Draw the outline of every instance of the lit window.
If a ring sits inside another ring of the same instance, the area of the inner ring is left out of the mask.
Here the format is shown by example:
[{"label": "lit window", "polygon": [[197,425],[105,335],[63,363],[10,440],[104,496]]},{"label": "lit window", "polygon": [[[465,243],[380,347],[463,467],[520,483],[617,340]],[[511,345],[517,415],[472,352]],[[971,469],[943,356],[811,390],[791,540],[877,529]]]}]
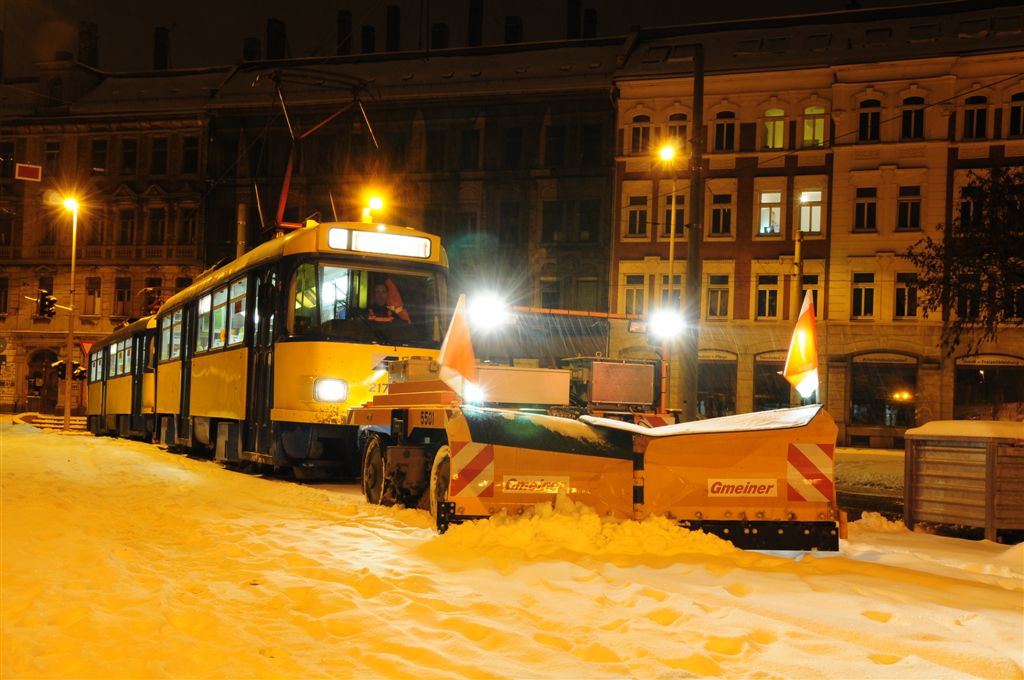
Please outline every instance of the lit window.
[{"label": "lit window", "polygon": [[211,312],[212,304],[212,296],[208,294],[200,298],[198,304],[198,313],[197,334],[195,348],[195,352],[203,352],[209,349],[210,345]]},{"label": "lit window", "polygon": [[632,120],[633,124],[630,129],[630,153],[635,154],[643,154],[648,152],[650,140],[650,117],[645,115],[634,116]]},{"label": "lit window", "polygon": [[800,230],[804,233],[811,233],[820,234],[822,223],[822,190],[807,190],[800,193]]},{"label": "lit window", "polygon": [[687,139],[688,128],[687,123],[688,119],[686,113],[676,113],[669,116],[669,121],[667,130],[669,139],[676,143],[677,148],[682,149]]},{"label": "lit window", "polygon": [[781,192],[770,192],[764,191],[760,193],[760,203],[758,235],[779,235],[781,227]]},{"label": "lit window", "polygon": [[803,124],[802,146],[805,148],[815,148],[823,146],[824,142],[824,137],[825,109],[821,106],[809,106],[804,109]]},{"label": "lit window", "polygon": [[784,145],[784,132],[785,126],[784,111],[779,108],[772,108],[764,111],[764,129],[763,148],[768,149],[782,149]]},{"label": "lit window", "polygon": [[246,299],[247,285],[246,277],[231,283],[228,308],[228,346],[240,345],[244,340],[245,332]]},{"label": "lit window", "polygon": [[661,304],[662,308],[670,306],[678,309],[681,305],[681,276],[675,273],[672,277],[672,285],[669,287],[669,278],[666,274],[661,276]]},{"label": "lit window", "polygon": [[625,306],[624,313],[628,315],[643,315],[645,311],[644,298],[645,300],[645,277],[642,275],[625,275]]}]

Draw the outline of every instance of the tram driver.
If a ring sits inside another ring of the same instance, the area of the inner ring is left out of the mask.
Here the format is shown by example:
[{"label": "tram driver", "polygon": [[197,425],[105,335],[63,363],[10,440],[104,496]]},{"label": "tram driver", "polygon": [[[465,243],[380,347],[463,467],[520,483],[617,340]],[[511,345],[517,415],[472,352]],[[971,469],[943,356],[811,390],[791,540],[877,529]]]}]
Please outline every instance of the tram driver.
[{"label": "tram driver", "polygon": [[367,311],[367,316],[369,320],[381,323],[388,323],[398,320],[407,322],[411,321],[408,311],[404,307],[401,295],[397,287],[389,277],[375,284],[373,288],[371,301]]}]

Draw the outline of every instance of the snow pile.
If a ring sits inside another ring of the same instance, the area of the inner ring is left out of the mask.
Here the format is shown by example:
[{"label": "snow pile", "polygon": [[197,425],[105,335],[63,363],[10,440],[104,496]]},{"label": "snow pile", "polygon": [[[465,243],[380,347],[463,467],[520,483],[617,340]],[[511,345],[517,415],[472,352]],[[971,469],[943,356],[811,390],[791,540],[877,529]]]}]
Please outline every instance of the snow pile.
[{"label": "snow pile", "polygon": [[902,521],[892,521],[875,512],[865,512],[858,521],[853,523],[857,529],[885,533],[896,533],[909,531]]},{"label": "snow pile", "polygon": [[111,439],[58,437],[25,426],[0,425],[0,531],[3,539],[0,678],[311,677],[394,678],[674,678],[694,675],[863,678],[1024,677],[1022,549],[909,532],[871,517],[853,525],[840,555],[809,554],[798,559],[740,551],[715,538],[683,530],[664,520],[611,521],[567,500],[526,514],[457,526],[437,537],[426,512],[366,505],[355,486],[303,485],[235,473],[144,444]]}]

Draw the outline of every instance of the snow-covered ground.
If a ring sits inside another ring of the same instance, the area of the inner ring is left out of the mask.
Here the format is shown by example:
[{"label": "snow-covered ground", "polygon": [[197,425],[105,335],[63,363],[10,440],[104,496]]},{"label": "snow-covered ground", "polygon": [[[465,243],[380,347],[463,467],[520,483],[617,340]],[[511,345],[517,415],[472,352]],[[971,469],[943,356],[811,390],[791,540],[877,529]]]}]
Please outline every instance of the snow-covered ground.
[{"label": "snow-covered ground", "polygon": [[838,488],[845,491],[902,497],[904,482],[904,452],[900,450],[874,449],[865,448],[839,447],[836,451],[836,480]]},{"label": "snow-covered ground", "polygon": [[28,426],[0,425],[2,576],[0,676],[6,678],[153,677],[679,678],[700,675],[862,678],[956,677],[1021,678],[1024,670],[1024,544],[1012,547],[908,532],[901,526],[871,515],[853,525],[840,555],[770,555],[740,551],[712,537],[679,529],[666,521],[610,522],[578,506],[457,527],[436,537],[425,512],[367,506],[349,485],[308,486],[240,474],[139,443],[42,433]]}]

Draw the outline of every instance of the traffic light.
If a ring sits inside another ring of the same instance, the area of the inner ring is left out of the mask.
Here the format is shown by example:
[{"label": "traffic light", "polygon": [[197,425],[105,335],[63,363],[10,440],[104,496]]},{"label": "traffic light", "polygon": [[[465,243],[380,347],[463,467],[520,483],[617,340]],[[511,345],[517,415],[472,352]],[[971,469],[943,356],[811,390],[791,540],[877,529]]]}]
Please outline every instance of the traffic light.
[{"label": "traffic light", "polygon": [[59,379],[64,380],[66,377],[66,365],[64,361],[59,360],[51,363],[51,367],[56,369],[57,374]]},{"label": "traffic light", "polygon": [[73,368],[72,375],[72,380],[87,380],[87,371],[85,367],[79,363],[81,362],[74,361],[72,364]]},{"label": "traffic light", "polygon": [[52,317],[56,315],[56,309],[57,299],[48,291],[40,289],[37,300],[37,315],[40,316]]}]

